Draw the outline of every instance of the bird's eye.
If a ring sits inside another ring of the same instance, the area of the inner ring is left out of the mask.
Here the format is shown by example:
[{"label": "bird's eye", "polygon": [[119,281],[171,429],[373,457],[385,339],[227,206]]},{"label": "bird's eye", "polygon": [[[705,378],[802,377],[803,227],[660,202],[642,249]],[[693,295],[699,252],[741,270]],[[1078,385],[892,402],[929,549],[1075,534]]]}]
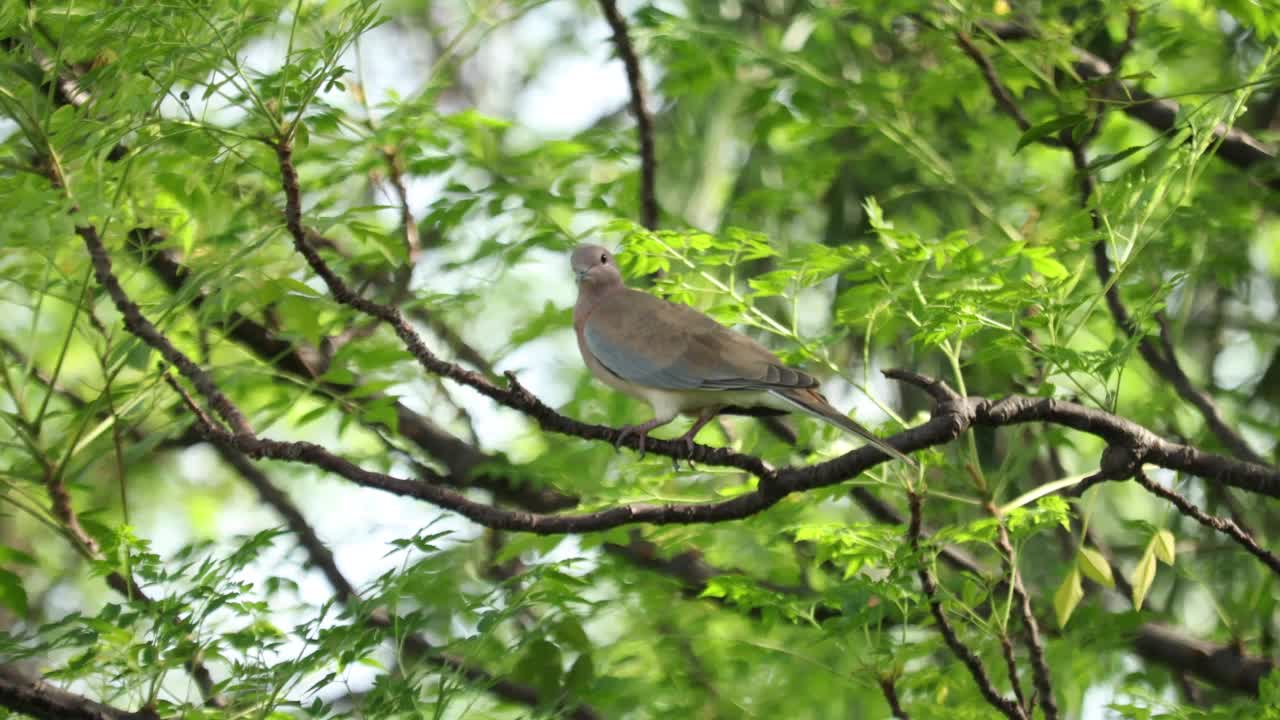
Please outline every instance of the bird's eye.
[{"label": "bird's eye", "polygon": [[601,264],[607,264],[608,258],[607,254],[602,254],[600,260]]}]

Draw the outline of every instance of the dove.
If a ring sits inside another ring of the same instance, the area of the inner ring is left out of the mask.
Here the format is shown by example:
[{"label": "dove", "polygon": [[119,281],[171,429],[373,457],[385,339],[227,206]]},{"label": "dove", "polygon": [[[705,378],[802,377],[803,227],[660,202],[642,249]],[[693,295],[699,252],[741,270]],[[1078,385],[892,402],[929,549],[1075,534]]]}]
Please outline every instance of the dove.
[{"label": "dove", "polygon": [[674,420],[680,413],[696,417],[692,427],[680,438],[692,453],[694,436],[718,414],[777,415],[800,411],[862,438],[887,455],[918,467],[910,458],[834,408],[818,391],[818,380],[786,365],[758,341],[724,326],[692,307],[674,303],[626,286],[611,251],[596,245],[581,245],[572,252],[571,261],[579,292],[572,316],[580,354],[591,373],[606,385],[649,404],[655,417],[638,425],[624,426],[618,444],[630,434],[638,434],[641,456],[649,432]]}]

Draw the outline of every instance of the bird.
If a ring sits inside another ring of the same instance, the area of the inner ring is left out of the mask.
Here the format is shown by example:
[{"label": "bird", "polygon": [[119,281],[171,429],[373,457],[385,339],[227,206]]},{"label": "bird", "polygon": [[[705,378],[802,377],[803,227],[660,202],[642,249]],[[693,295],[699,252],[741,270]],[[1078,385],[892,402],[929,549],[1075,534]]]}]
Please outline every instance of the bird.
[{"label": "bird", "polygon": [[646,422],[622,427],[617,446],[630,434],[639,434],[639,452],[643,456],[648,433],[684,414],[696,417],[692,427],[680,438],[692,454],[694,436],[718,414],[773,415],[802,412],[860,437],[884,453],[917,469],[918,463],[836,409],[819,393],[817,379],[784,363],[756,340],[729,328],[690,306],[674,303],[626,286],[613,254],[601,245],[583,244],[574,249],[569,260],[579,290],[572,317],[579,351],[590,373],[606,385],[648,403],[655,416]]}]

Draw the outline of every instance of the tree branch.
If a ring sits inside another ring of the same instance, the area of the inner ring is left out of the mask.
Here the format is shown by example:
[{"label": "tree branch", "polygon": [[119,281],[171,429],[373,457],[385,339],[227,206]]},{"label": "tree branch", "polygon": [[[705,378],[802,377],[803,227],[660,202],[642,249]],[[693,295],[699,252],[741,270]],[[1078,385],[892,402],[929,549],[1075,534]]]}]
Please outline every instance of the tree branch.
[{"label": "tree branch", "polygon": [[1194,674],[1219,686],[1254,695],[1258,694],[1261,679],[1277,667],[1271,659],[1243,655],[1235,645],[1220,645],[1184,636],[1172,628],[1152,623],[1145,625],[1135,640],[1134,646],[1139,655]]},{"label": "tree branch", "polygon": [[[446,432],[396,399],[394,403],[399,433],[431,457],[443,464],[450,473],[440,481],[458,488],[477,487],[532,510],[547,512],[573,507],[579,501],[576,497],[490,473],[473,473],[472,468],[495,459]],[[322,382],[316,380],[324,371],[325,358],[313,348],[283,340],[264,325],[233,310],[222,327],[228,337],[277,370],[306,381],[299,386],[327,402],[334,396],[346,398],[358,396],[352,403],[368,403],[389,399],[381,393],[359,392],[363,384],[358,378],[350,383]],[[151,229],[139,228],[130,231],[130,246],[141,260],[175,295],[186,288],[192,273],[167,251],[158,248],[163,239]],[[186,293],[192,309],[200,310],[208,297],[201,289]],[[441,323],[432,322],[429,327],[449,345],[459,351],[459,357],[468,360],[450,338],[440,332],[449,329]],[[493,370],[478,354],[471,350],[475,357],[467,362],[491,375]]]},{"label": "tree branch", "polygon": [[[979,398],[967,398],[949,408],[961,425],[953,428],[933,422],[895,436],[896,448],[905,452],[950,441],[970,424],[1005,425],[1036,420],[1054,422],[1095,434],[1134,452],[1135,459],[1200,475],[1252,491],[1280,497],[1280,471],[1217,456],[1164,440],[1132,421],[1071,403],[1014,396],[995,403]],[[558,414],[526,391],[509,372],[510,388],[499,388],[474,372],[467,371],[432,354],[396,308],[370,301],[351,290],[313,248],[301,223],[301,196],[290,146],[282,142],[276,145],[286,199],[286,222],[297,250],[325,283],[336,300],[387,323],[425,370],[465,384],[499,403],[521,411],[537,420],[543,429],[590,439],[607,439],[639,449],[640,438],[632,433],[625,437],[610,428],[582,424]],[[705,509],[719,506],[725,515],[714,514],[719,519],[737,519],[739,512],[755,513],[775,503],[783,495],[841,481],[889,457],[872,448],[861,448],[837,459],[811,467],[788,470],[785,479],[753,456],[697,445],[690,452],[683,442],[649,440],[645,448],[669,457],[732,467],[750,472],[761,480],[761,489],[754,493],[719,504],[697,506]],[[906,371],[889,371],[886,376],[919,385],[938,398],[948,398],[956,394],[939,381]],[[640,515],[665,518],[676,523],[685,510],[670,515],[646,507]],[[259,452],[278,452],[260,445]]]},{"label": "tree branch", "polygon": [[[947,618],[941,603],[937,598],[937,584],[927,565],[922,565],[918,574],[932,614],[944,640],[953,653],[968,669],[984,699],[1011,720],[1027,720],[1027,715],[1018,703],[1003,696],[996,690],[979,656],[959,639]],[[919,555],[922,520],[922,497],[914,491],[909,491],[910,522],[908,528],[908,542]]]},{"label": "tree branch", "polygon": [[[1205,393],[1194,386],[1180,366],[1168,335],[1167,321],[1158,312],[1164,353],[1143,334],[1126,309],[1113,278],[1105,240],[1098,240],[1093,247],[1094,266],[1105,294],[1106,303],[1116,323],[1127,336],[1138,339],[1139,352],[1150,367],[1160,376],[1173,385],[1178,394],[1197,408],[1216,437],[1238,457],[1249,462],[1263,465],[1267,464],[1234,429],[1227,425],[1214,401]],[[1041,144],[1068,149],[1080,183],[1080,206],[1088,212],[1094,232],[1104,232],[1104,225],[1098,210],[1093,203],[1097,190],[1096,181],[1090,171],[1084,145],[1065,130],[1057,140],[1049,135],[1039,139]],[[998,76],[991,62],[963,32],[957,32],[956,38],[962,49],[978,66],[996,103],[1007,113],[1024,133],[1031,125]],[[1094,56],[1088,56],[1107,71],[1097,76],[1110,74],[1110,66]],[[1225,138],[1231,130],[1220,126],[1214,131]],[[1136,15],[1130,14],[1130,29],[1136,22]],[[1174,123],[1170,117],[1169,128]],[[1276,185],[1280,189],[1280,177]],[[1173,104],[1175,114],[1177,105]]]},{"label": "tree branch", "polygon": [[903,708],[899,699],[896,688],[896,679],[891,675],[882,675],[879,680],[879,686],[893,715],[896,720],[910,720],[910,716]]},{"label": "tree branch", "polygon": [[[970,57],[978,67],[983,76],[991,95],[999,107],[1014,120],[1019,129],[1025,132],[1032,126],[1011,94],[999,78],[996,68],[989,58],[976,46],[969,35],[962,31],[956,31],[955,37],[963,52]],[[1050,137],[1047,142],[1054,143]]]},{"label": "tree branch", "polygon": [[[59,473],[52,466],[45,469],[45,486],[50,499],[53,513],[71,540],[87,558],[99,561],[104,559],[99,542],[84,529],[72,504],[70,495],[65,486]],[[214,708],[226,707],[226,699],[216,691],[216,684],[209,670],[199,659],[193,657],[184,661],[184,667],[194,680],[207,706]],[[154,602],[130,574],[114,571],[105,575],[107,585],[126,598],[148,604]],[[47,391],[53,393],[58,389],[50,382]]]},{"label": "tree branch", "polygon": [[[202,371],[145,320],[113,276],[104,246],[91,226],[79,230],[94,260],[95,273],[124,316],[129,329],[176,365],[227,419],[242,425],[234,434],[208,423],[200,423],[201,431],[212,440],[225,443],[253,457],[303,461],[362,484],[421,499],[455,511],[487,527],[542,533],[587,532],[643,522],[660,523],[714,522],[737,519],[763,511],[788,494],[838,483],[889,458],[873,447],[864,447],[819,465],[775,471],[753,456],[698,445],[690,452],[680,441],[650,441],[654,453],[745,470],[760,479],[760,489],[725,501],[705,504],[627,505],[579,515],[547,515],[505,510],[473,501],[450,489],[367,471],[313,443],[288,443],[256,438],[239,412]],[[905,371],[890,371],[885,375],[919,386],[945,402],[929,423],[896,435],[888,441],[904,452],[949,442],[973,424],[996,426],[1035,421],[1055,422],[1103,437],[1112,446],[1123,447],[1128,464],[1149,462],[1275,497],[1280,495],[1280,471],[1217,456],[1164,440],[1136,423],[1090,408],[1049,399],[1013,396],[994,403],[984,398],[960,398],[940,381]],[[618,440],[618,430],[583,424],[556,413],[521,387],[510,374],[511,386],[502,390],[477,374],[436,358],[396,309],[357,296],[328,266],[309,243],[300,219],[300,193],[289,147],[283,143],[277,146],[287,199],[286,221],[297,248],[339,301],[388,323],[424,369],[466,384],[497,401],[534,417],[543,428],[588,439]]]},{"label": "tree branch", "polygon": [[[348,606],[359,599],[359,593],[338,567],[332,553],[287,494],[274,484],[266,474],[241,453],[225,445],[214,445],[222,458],[232,466],[285,521],[290,530],[296,535],[311,564],[319,568],[333,588],[339,601]],[[421,635],[408,636],[406,647],[432,666],[458,674],[472,684],[480,687],[507,701],[535,708],[544,706],[543,700],[536,689],[493,674],[468,662],[464,659],[438,650]],[[599,720],[600,714],[590,706],[580,705],[568,711],[568,717],[578,720]],[[385,610],[378,610],[368,617],[371,624],[384,629],[394,628],[394,621]]]},{"label": "tree branch", "polygon": [[[366,470],[314,443],[272,441],[244,432],[233,433],[203,421],[197,425],[204,436],[254,457],[306,462],[360,484],[419,499],[456,512],[486,527],[546,534],[595,531],[644,522],[659,524],[715,522],[737,519],[764,511],[791,493],[836,484],[889,458],[874,447],[863,447],[819,465],[774,471],[754,456],[698,445],[690,452],[681,441],[650,441],[652,451],[674,458],[688,457],[703,463],[738,468],[758,477],[761,486],[755,491],[720,502],[658,505],[636,503],[578,515],[551,515],[506,510],[472,500],[436,482],[424,483]],[[1104,437],[1110,445],[1125,447],[1131,463],[1143,461],[1206,476],[1256,492],[1280,496],[1280,472],[1213,455],[1163,440],[1135,423],[1095,410],[1050,399],[1010,397],[995,403],[983,398],[959,398],[946,384],[908,371],[890,371],[885,375],[922,387],[935,396],[947,400],[929,422],[887,440],[903,453],[951,441],[972,424],[1003,425],[1034,421],[1056,422]],[[535,417],[544,428],[588,439],[617,440],[618,430],[583,424],[553,412],[511,378],[511,386],[504,391],[476,374],[435,358],[395,308],[375,304],[352,293],[308,244],[296,212],[297,188],[287,150],[280,150],[294,211],[288,213],[298,247],[338,299],[390,324],[424,368],[464,382],[492,398]],[[97,233],[88,227],[83,234],[103,284],[135,334],[170,358],[190,380],[203,378],[211,388],[206,397],[226,403],[233,417],[243,417],[201,370],[147,322],[111,274],[110,265]]]},{"label": "tree branch", "polygon": [[630,91],[630,110],[637,124],[641,161],[641,180],[640,197],[642,225],[650,230],[658,228],[659,210],[656,197],[656,155],[651,117],[646,107],[644,85],[639,62],[630,38],[626,21],[617,7],[616,0],[599,0],[602,11],[613,33],[613,41],[624,66]]},{"label": "tree branch", "polygon": [[[1218,124],[1210,131],[1218,140],[1214,155],[1243,170],[1261,169],[1272,172],[1277,155],[1276,150],[1239,128]],[[1158,98],[1141,89],[1113,79],[1104,86],[1114,95],[1125,99],[1122,112],[1162,132],[1169,132],[1176,127],[1181,107],[1177,102]],[[1110,63],[1083,49],[1072,48],[1076,59],[1074,66],[1077,73],[1086,81],[1109,77],[1115,73]],[[1261,180],[1265,185],[1274,190],[1280,190],[1280,174]]]},{"label": "tree branch", "polygon": [[38,678],[29,677],[12,666],[0,665],[0,705],[12,711],[25,714],[40,720],[159,720],[159,715],[152,708],[144,708],[137,711],[128,711],[69,692]]},{"label": "tree branch", "polygon": [[81,236],[90,255],[96,279],[112,299],[124,318],[126,328],[133,334],[161,353],[165,360],[178,368],[181,373],[191,381],[216,411],[230,426],[235,433],[252,435],[252,429],[243,415],[219,389],[208,374],[172,345],[142,314],[138,306],[129,299],[113,273],[110,259],[95,227],[91,225],[76,226],[76,233]]},{"label": "tree branch", "polygon": [[1243,547],[1279,576],[1280,574],[1280,557],[1263,548],[1248,534],[1233,522],[1207,514],[1180,494],[1155,482],[1139,468],[1133,475],[1135,481],[1153,494],[1165,499],[1175,506],[1181,513],[1190,517],[1202,525],[1225,535]]},{"label": "tree branch", "polygon": [[1030,597],[1025,588],[1017,564],[1017,558],[1010,540],[1004,519],[997,517],[997,545],[1004,556],[1009,580],[1023,623],[1026,634],[1026,642],[1031,660],[1033,677],[1038,701],[1044,714],[1045,720],[1058,720],[1059,712],[1052,688],[1050,671],[1046,660],[1038,623],[1032,609]]},{"label": "tree branch", "polygon": [[[1134,649],[1144,658],[1164,665],[1176,672],[1188,672],[1221,687],[1257,696],[1260,679],[1276,665],[1265,657],[1241,655],[1236,646],[1218,644],[1186,636],[1171,628],[1150,622],[1139,628],[1133,640]],[[720,568],[707,562],[697,551],[687,551],[668,558],[662,558],[656,545],[643,540],[625,545],[606,544],[605,550],[639,568],[674,578],[683,586],[683,594],[689,598],[701,598],[711,578],[726,574],[742,575],[741,571]],[[980,578],[990,577],[990,572],[960,548],[945,546],[938,551],[938,558],[960,571],[971,573]],[[819,623],[843,616],[841,608],[819,603],[812,611],[811,616]],[[1117,581],[1117,592],[1127,599],[1132,593],[1124,587],[1126,582],[1118,568],[1113,570]],[[1223,657],[1229,653],[1235,658],[1228,666],[1206,662],[1205,658]],[[760,582],[760,586],[799,596],[799,590]],[[909,523],[907,519],[895,513],[891,519],[881,521],[901,525]],[[918,531],[922,539],[928,537],[923,527]],[[755,618],[760,613],[754,612],[749,615]]]},{"label": "tree branch", "polygon": [[[471,500],[438,484],[423,483],[365,470],[313,443],[269,441],[244,432],[233,434],[209,423],[200,423],[201,432],[209,439],[229,445],[253,457],[307,462],[361,484],[424,500],[455,511],[487,527],[543,533],[586,532],[642,522],[663,523],[713,522],[736,519],[763,511],[788,494],[837,483],[888,459],[876,449],[867,446],[820,465],[775,471],[753,456],[697,445],[691,454],[680,441],[651,441],[653,451],[672,457],[689,457],[703,463],[735,467],[754,474],[762,482],[756,491],[720,502],[701,504],[627,505],[579,515],[550,515],[504,510]],[[1003,425],[1034,421],[1050,421],[1089,432],[1128,449],[1133,462],[1147,462],[1213,478],[1221,482],[1275,496],[1280,495],[1280,473],[1165,441],[1137,424],[1099,411],[1050,399],[1011,397],[995,403],[983,398],[961,398],[937,380],[904,371],[891,371],[886,375],[924,388],[936,397],[948,400],[930,422],[889,439],[900,451],[910,451],[951,441],[972,424]],[[308,245],[294,212],[295,240],[338,298],[391,324],[423,366],[460,380],[502,403],[535,417],[544,428],[588,439],[617,440],[617,430],[582,424],[554,412],[513,381],[509,389],[499,389],[480,376],[435,358],[396,310],[356,297]],[[93,256],[100,280],[124,315],[130,330],[174,362],[189,378],[207,376],[146,321],[115,280],[99,237],[90,227],[81,234]],[[227,404],[232,417],[243,417],[210,382],[211,396]]]},{"label": "tree branch", "polygon": [[[1258,169],[1273,172],[1277,155],[1276,150],[1239,128],[1219,124],[1211,130],[1217,140],[1211,148],[1215,156],[1240,169],[1252,171]],[[1124,113],[1158,131],[1167,133],[1175,128],[1181,108],[1177,102],[1156,97],[1139,88],[1119,80],[1109,79],[1103,87],[1110,95],[1124,100],[1121,108]],[[1090,81],[1115,77],[1115,70],[1111,63],[1081,48],[1071,48],[1075,58],[1073,68],[1082,80]],[[991,24],[983,27],[994,36],[1004,41],[1018,41],[1037,38],[1037,32],[1015,24]],[[1273,190],[1280,190],[1280,173],[1261,179],[1265,185]]]},{"label": "tree branch", "polygon": [[1006,630],[1002,629],[999,634],[999,643],[1001,647],[1001,652],[1006,666],[1007,674],[1016,705],[1022,709],[1025,714],[1032,711],[1032,705],[1025,697],[1019,672],[1013,644]]}]

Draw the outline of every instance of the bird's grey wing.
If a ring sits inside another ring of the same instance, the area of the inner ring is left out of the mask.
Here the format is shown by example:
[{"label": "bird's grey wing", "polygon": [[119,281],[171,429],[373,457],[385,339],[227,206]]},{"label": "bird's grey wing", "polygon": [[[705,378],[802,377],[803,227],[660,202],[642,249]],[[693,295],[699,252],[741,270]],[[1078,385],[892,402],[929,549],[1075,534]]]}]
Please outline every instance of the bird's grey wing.
[{"label": "bird's grey wing", "polygon": [[639,291],[625,290],[601,302],[584,325],[584,337],[588,348],[600,363],[620,378],[638,385],[667,390],[737,390],[741,391],[812,387],[818,384],[812,377],[786,366],[765,348],[746,336],[724,327],[708,316],[690,307],[668,302]]}]

